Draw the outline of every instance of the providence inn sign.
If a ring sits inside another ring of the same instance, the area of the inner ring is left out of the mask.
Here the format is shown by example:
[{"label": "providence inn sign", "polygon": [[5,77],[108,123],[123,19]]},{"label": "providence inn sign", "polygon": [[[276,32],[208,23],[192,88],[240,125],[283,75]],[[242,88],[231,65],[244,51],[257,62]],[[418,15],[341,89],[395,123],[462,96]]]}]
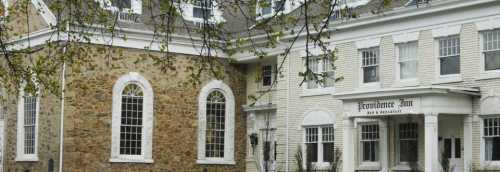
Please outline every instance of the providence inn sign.
[{"label": "providence inn sign", "polygon": [[415,111],[418,107],[420,98],[396,98],[398,99],[378,100],[378,99],[370,101],[358,101],[358,112],[361,114],[371,115],[390,114],[413,113],[415,113]]}]

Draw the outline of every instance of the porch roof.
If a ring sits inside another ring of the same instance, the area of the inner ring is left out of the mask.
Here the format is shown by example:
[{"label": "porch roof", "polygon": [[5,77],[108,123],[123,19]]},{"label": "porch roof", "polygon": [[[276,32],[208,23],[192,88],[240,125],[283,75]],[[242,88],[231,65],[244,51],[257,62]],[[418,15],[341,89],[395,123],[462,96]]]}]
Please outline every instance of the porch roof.
[{"label": "porch roof", "polygon": [[417,87],[412,87],[394,88],[390,88],[373,90],[365,91],[367,90],[339,93],[333,94],[335,99],[344,100],[353,100],[362,99],[377,98],[385,97],[406,96],[417,95],[440,94],[449,94],[451,93],[478,97],[482,95],[480,95],[480,90],[475,88],[452,87],[448,86],[421,86]]}]

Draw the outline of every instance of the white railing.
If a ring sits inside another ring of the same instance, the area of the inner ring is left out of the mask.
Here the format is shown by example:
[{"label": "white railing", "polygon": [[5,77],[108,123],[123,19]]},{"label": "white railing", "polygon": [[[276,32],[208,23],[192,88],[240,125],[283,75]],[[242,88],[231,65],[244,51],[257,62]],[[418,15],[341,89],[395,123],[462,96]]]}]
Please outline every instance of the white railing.
[{"label": "white railing", "polygon": [[133,13],[129,12],[117,12],[116,15],[118,15],[118,21],[134,23],[139,23],[140,21],[140,15],[138,14]]}]

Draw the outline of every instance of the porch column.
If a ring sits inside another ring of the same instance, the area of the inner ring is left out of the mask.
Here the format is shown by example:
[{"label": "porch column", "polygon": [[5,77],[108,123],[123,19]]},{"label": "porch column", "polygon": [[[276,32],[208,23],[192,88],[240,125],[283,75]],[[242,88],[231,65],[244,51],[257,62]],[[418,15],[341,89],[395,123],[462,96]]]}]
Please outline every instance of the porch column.
[{"label": "porch column", "polygon": [[379,120],[380,134],[380,158],[381,168],[382,166],[381,172],[388,172],[389,168],[389,162],[388,155],[389,157],[389,152],[388,145],[389,147],[388,140],[388,132],[387,119],[384,118]]},{"label": "porch column", "polygon": [[463,142],[464,153],[463,157],[464,163],[464,171],[471,171],[472,169],[471,165],[472,161],[472,129],[473,115],[465,115],[463,121],[463,128],[464,126],[463,136],[464,144]]},{"label": "porch column", "polygon": [[342,165],[343,163],[342,171],[345,172],[353,172],[355,168],[355,158],[354,153],[355,155],[354,142],[354,119],[352,119],[348,117],[344,117],[343,124],[343,149],[342,158],[343,156]]},{"label": "porch column", "polygon": [[438,158],[440,154],[438,147],[438,114],[436,113],[429,113],[425,114],[425,149],[425,172],[440,172],[441,170],[441,166]]}]

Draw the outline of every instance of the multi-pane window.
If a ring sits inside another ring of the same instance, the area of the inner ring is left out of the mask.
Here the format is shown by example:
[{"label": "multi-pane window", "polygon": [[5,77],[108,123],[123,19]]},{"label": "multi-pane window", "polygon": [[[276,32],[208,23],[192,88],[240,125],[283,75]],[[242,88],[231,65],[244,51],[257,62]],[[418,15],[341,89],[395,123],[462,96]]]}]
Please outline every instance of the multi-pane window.
[{"label": "multi-pane window", "polygon": [[417,42],[411,42],[409,43],[402,43],[397,45],[398,49],[398,57],[399,75],[400,79],[407,79],[416,78],[417,74],[418,63],[417,54]]},{"label": "multi-pane window", "polygon": [[496,29],[498,30],[495,30],[483,32],[483,48],[485,71],[494,70],[500,70],[500,29]]},{"label": "multi-pane window", "polygon": [[120,10],[127,9],[131,9],[132,6],[131,1],[132,0],[112,0],[111,3],[111,5],[120,9]]},{"label": "multi-pane window", "polygon": [[488,118],[483,120],[483,132],[485,144],[485,160],[490,161],[500,161],[500,118]]},{"label": "multi-pane window", "polygon": [[306,158],[307,162],[317,162],[318,160],[318,128],[306,128],[305,130],[306,134],[305,139],[307,159]]},{"label": "multi-pane window", "polygon": [[309,162],[332,162],[334,157],[333,158],[334,150],[334,128],[331,126],[325,126],[321,127],[309,127],[305,128],[305,140],[307,160]]},{"label": "multi-pane window", "polygon": [[36,144],[36,127],[37,123],[36,119],[37,109],[37,97],[33,96],[24,96],[24,119],[23,123],[24,135],[24,154],[35,154]]},{"label": "multi-pane window", "polygon": [[361,125],[361,140],[360,138],[361,146],[361,153],[362,161],[365,162],[374,162],[378,161],[379,157],[378,158],[379,152],[378,154],[379,146],[379,126],[375,124],[364,124],[366,125]]},{"label": "multi-pane window", "polygon": [[323,162],[332,162],[334,157],[334,128],[332,127],[323,127],[322,130],[322,137],[323,155]]},{"label": "multi-pane window", "polygon": [[449,36],[451,37],[446,37],[438,39],[439,47],[439,55],[440,75],[460,74],[460,40],[459,36]]},{"label": "multi-pane window", "polygon": [[399,125],[399,161],[402,162],[414,162],[418,160],[418,124],[416,123],[403,123]]},{"label": "multi-pane window", "polygon": [[378,82],[379,80],[379,64],[380,60],[379,55],[379,47],[375,47],[373,48],[363,49],[361,50],[362,62],[361,64],[363,76],[363,83],[367,83]]},{"label": "multi-pane window", "polygon": [[273,66],[271,65],[266,65],[262,67],[262,85],[265,86],[271,86],[273,81]]},{"label": "multi-pane window", "polygon": [[307,82],[307,88],[310,89],[318,88],[323,87],[333,87],[335,82],[334,73],[334,72],[331,59],[326,57],[316,56],[312,56],[314,57],[309,57],[308,60],[307,66],[311,73],[309,74]]},{"label": "multi-pane window", "polygon": [[207,97],[206,112],[206,133],[205,156],[208,157],[212,157],[223,158],[224,154],[225,128],[226,100],[222,92],[216,90],[211,92]]},{"label": "multi-pane window", "polygon": [[213,15],[213,4],[212,0],[194,0],[193,3],[193,17],[195,18],[206,19],[210,19]]},{"label": "multi-pane window", "polygon": [[260,9],[260,15],[263,16],[267,16],[272,15],[277,12],[285,10],[284,9],[284,0],[261,0],[259,1]]},{"label": "multi-pane window", "polygon": [[143,117],[143,92],[141,87],[135,84],[128,84],[125,88],[122,94],[121,114],[120,137],[120,154],[125,155],[141,155],[142,147],[142,143]]}]

